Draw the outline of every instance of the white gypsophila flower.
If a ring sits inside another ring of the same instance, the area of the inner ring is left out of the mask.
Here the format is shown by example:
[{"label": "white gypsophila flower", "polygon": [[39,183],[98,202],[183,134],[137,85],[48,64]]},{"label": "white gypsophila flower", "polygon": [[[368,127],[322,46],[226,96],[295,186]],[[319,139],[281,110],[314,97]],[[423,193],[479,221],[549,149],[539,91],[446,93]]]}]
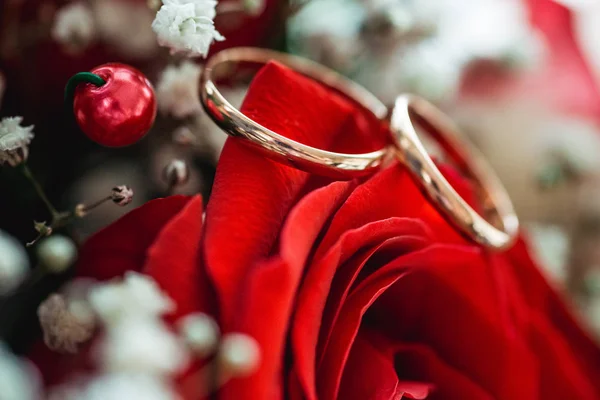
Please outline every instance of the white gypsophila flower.
[{"label": "white gypsophila flower", "polygon": [[94,310],[105,323],[109,325],[118,324],[122,318],[149,316],[156,317],[170,311],[174,308],[173,302],[160,289],[153,279],[145,275],[130,271],[125,274],[125,276],[123,280],[106,283],[92,288],[88,296],[90,304]]},{"label": "white gypsophila flower", "polygon": [[51,33],[53,39],[59,43],[69,48],[80,49],[85,47],[93,41],[96,32],[93,14],[89,7],[85,4],[81,2],[76,2],[66,5],[56,13]]},{"label": "white gypsophila flower", "polygon": [[51,294],[38,308],[38,316],[44,335],[44,341],[49,348],[56,351],[64,353],[76,353],[79,345],[91,339],[95,326],[93,319],[85,318],[79,318],[78,314],[72,313],[69,304],[69,300],[63,296],[58,294]]},{"label": "white gypsophila flower", "polygon": [[0,165],[8,162],[11,166],[15,166],[26,160],[28,155],[28,146],[34,137],[33,130],[34,126],[23,127],[21,124],[23,117],[5,117],[0,122]]},{"label": "white gypsophila flower", "polygon": [[162,46],[169,47],[172,54],[183,53],[189,56],[205,56],[213,40],[224,40],[223,36],[215,29],[213,20],[216,15],[216,1],[212,0],[165,0],[152,24],[152,28],[158,37],[158,43]]},{"label": "white gypsophila flower", "polygon": [[213,41],[221,41],[225,39],[215,28],[213,20],[217,14],[215,9],[217,2],[213,0],[164,0],[163,4],[152,24],[153,29],[157,35],[158,43],[162,46],[169,47],[172,54],[183,53],[189,56],[206,56]]},{"label": "white gypsophila flower", "polygon": [[125,372],[136,372],[160,375],[168,375],[181,370],[186,364],[188,359],[185,347],[178,337],[169,330],[159,317],[131,317],[122,320],[118,323],[109,327],[104,338],[100,344],[97,353],[101,366],[106,371]]},{"label": "white gypsophila flower", "polygon": [[77,257],[77,248],[72,239],[62,235],[54,235],[41,241],[37,247],[38,258],[42,264],[49,272],[58,274],[66,271],[75,261]]},{"label": "white gypsophila flower", "polygon": [[26,277],[29,269],[29,262],[26,251],[23,247],[16,239],[0,230],[0,295],[8,294],[21,284]]},{"label": "white gypsophila flower", "polygon": [[156,36],[152,29],[151,25],[155,15],[145,2],[137,2],[117,0],[96,0],[91,3],[95,17],[98,34],[101,40],[109,45],[120,54],[130,59],[145,59],[155,56],[159,48],[156,40]]},{"label": "white gypsophila flower", "polygon": [[96,317],[94,311],[88,301],[88,297],[90,290],[98,284],[97,280],[90,278],[85,278],[81,277],[69,281],[60,289],[60,293],[68,300],[68,311],[82,323],[87,324],[94,324]]},{"label": "white gypsophila flower", "polygon": [[0,400],[36,400],[40,399],[40,381],[38,372],[30,363],[17,357],[13,354],[0,342]]},{"label": "white gypsophila flower", "polygon": [[199,79],[201,72],[201,67],[193,62],[186,61],[177,66],[170,65],[164,69],[156,86],[156,92],[158,107],[161,112],[165,114],[171,115],[176,118],[183,118],[201,113],[202,108],[200,103],[199,94]]},{"label": "white gypsophila flower", "polygon": [[161,378],[150,375],[135,373],[107,373],[92,377],[89,381],[83,383],[62,385],[53,389],[48,398],[50,400],[121,400],[125,399],[130,400],[178,400],[179,398],[169,383]]}]

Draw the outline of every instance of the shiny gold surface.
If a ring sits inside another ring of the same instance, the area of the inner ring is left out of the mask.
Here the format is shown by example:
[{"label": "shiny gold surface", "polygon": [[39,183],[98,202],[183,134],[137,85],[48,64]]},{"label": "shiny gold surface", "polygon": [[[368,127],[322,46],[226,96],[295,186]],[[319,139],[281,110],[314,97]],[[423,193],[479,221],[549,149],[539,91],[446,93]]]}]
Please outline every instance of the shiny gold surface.
[{"label": "shiny gold surface", "polygon": [[[391,114],[390,127],[397,146],[396,155],[408,168],[418,184],[420,184],[430,199],[451,223],[470,239],[486,247],[497,250],[507,249],[513,244],[518,233],[519,223],[511,202],[504,188],[491,168],[476,148],[463,137],[448,117],[426,100],[413,95],[402,95],[397,98]],[[475,182],[482,205],[482,213],[486,216],[487,220],[481,216],[461,197],[444,177],[431,159],[418,136],[413,123],[418,124],[440,144],[462,173]]]},{"label": "shiny gold surface", "polygon": [[200,79],[200,99],[207,113],[218,126],[230,135],[238,138],[260,150],[267,156],[277,161],[311,173],[329,176],[339,179],[350,179],[357,176],[368,175],[380,168],[386,156],[390,154],[389,149],[383,149],[373,152],[361,154],[347,154],[331,152],[305,145],[278,134],[251,120],[230,104],[218,90],[214,80],[230,77],[236,73],[236,65],[241,63],[260,65],[275,60],[333,89],[368,110],[379,119],[384,119],[388,111],[385,105],[364,88],[321,65],[305,59],[269,50],[256,48],[231,48],[220,52],[208,59]]}]

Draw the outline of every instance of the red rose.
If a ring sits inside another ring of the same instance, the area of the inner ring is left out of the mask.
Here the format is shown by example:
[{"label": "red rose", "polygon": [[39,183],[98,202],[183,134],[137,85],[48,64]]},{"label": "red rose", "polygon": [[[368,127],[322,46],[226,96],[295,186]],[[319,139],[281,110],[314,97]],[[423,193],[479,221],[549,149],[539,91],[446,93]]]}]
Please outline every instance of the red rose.
[{"label": "red rose", "polygon": [[[401,398],[474,399],[600,399],[600,351],[579,328],[529,256],[523,240],[507,253],[489,254],[459,236],[422,195],[403,167],[396,164],[363,181],[334,182],[274,163],[235,140],[228,140],[221,158],[204,225],[200,198],[172,197],[147,203],[90,239],[83,248],[77,274],[107,279],[132,269],[151,275],[179,306],[174,318],[199,309],[216,317],[223,332],[240,331],[252,335],[262,347],[262,364],[251,377],[231,380],[219,393],[218,399],[397,399]],[[342,151],[369,151],[380,146],[379,125],[350,104],[319,85],[276,64],[269,64],[255,78],[242,110],[257,122],[286,136],[314,146]],[[85,361],[85,352],[78,356],[35,356],[48,382],[57,382]],[[448,168],[445,173],[466,199],[473,199],[468,184]]]}]

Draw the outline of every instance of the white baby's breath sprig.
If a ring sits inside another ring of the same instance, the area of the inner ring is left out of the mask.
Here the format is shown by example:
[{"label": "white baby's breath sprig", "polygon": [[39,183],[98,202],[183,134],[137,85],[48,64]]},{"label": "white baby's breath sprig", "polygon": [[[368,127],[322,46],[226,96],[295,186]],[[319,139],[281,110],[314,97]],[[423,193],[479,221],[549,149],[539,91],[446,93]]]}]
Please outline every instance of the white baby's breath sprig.
[{"label": "white baby's breath sprig", "polygon": [[69,300],[63,296],[55,293],[49,296],[38,308],[38,315],[42,329],[44,333],[44,341],[49,348],[56,351],[64,353],[76,353],[79,345],[91,339],[95,326],[93,319],[83,319],[78,317],[77,313],[73,313],[70,309]]},{"label": "white baby's breath sprig", "polygon": [[60,9],[56,14],[51,33],[54,40],[68,49],[76,51],[84,48],[94,40],[96,32],[94,17],[90,8],[82,2],[76,2],[67,5]]},{"label": "white baby's breath sprig", "polygon": [[216,29],[213,21],[216,15],[216,0],[164,0],[163,5],[158,12],[152,26],[157,36],[160,45],[171,49],[171,54],[182,53],[190,57],[197,56],[206,57],[210,46],[215,41],[221,41],[225,39]]},{"label": "white baby's breath sprig", "polygon": [[116,281],[93,287],[89,294],[89,300],[91,305],[94,310],[100,317],[104,323],[111,326],[119,323],[124,319],[134,316],[138,317],[142,316],[157,317],[173,310],[174,305],[170,298],[163,294],[155,281],[145,275],[129,271],[122,281]]},{"label": "white baby's breath sprig", "polygon": [[21,126],[23,119],[22,117],[5,117],[0,122],[0,165],[7,162],[13,167],[26,161],[29,153],[28,146],[34,137],[33,130],[34,126],[29,126],[25,127]]},{"label": "white baby's breath sprig", "polygon": [[177,66],[168,66],[162,73],[156,87],[157,100],[159,109],[163,114],[170,115],[176,118],[183,118],[197,115],[201,113],[202,108],[200,103],[198,86],[201,72],[200,66],[190,61],[186,61]]}]

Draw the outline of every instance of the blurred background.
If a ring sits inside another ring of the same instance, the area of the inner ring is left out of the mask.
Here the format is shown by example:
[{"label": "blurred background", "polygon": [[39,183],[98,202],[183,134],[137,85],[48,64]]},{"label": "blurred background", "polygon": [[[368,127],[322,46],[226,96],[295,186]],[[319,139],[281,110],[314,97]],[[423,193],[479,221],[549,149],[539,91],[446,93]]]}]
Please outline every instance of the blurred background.
[{"label": "blurred background", "polygon": [[[223,0],[217,4],[216,29],[227,39],[213,44],[209,53],[240,45],[269,47],[311,58],[349,76],[389,103],[398,92],[411,91],[434,101],[452,116],[488,158],[509,191],[534,252],[551,281],[574,303],[582,319],[600,336],[600,86],[600,3],[594,0],[312,0],[287,2],[279,0]],[[145,201],[172,193],[201,193],[208,199],[218,157],[226,136],[214,126],[199,105],[197,83],[204,59],[171,55],[168,49],[159,47],[151,25],[161,2],[141,0],[3,0],[0,4],[0,116],[23,116],[23,125],[34,125],[35,138],[29,147],[29,166],[58,210],[71,210],[79,203],[89,204],[107,196],[115,185],[126,185],[134,189],[133,203],[127,207],[104,204],[66,228],[69,235],[79,241]],[[92,142],[81,132],[63,105],[63,87],[71,75],[110,61],[129,63],[144,72],[156,89],[159,112],[154,128],[142,141],[123,149],[108,149]],[[43,203],[19,170],[4,164],[0,168],[0,239],[20,248],[37,236],[33,221],[46,221],[49,215]],[[28,338],[39,333],[35,310],[40,301],[65,280],[69,273],[50,277],[27,290],[5,295],[0,307],[0,337],[18,351]],[[238,106],[243,99],[245,87],[228,88],[224,95]],[[10,273],[10,267],[2,263],[3,248],[0,242],[0,275]],[[36,254],[30,251],[28,264],[36,264]]]}]

